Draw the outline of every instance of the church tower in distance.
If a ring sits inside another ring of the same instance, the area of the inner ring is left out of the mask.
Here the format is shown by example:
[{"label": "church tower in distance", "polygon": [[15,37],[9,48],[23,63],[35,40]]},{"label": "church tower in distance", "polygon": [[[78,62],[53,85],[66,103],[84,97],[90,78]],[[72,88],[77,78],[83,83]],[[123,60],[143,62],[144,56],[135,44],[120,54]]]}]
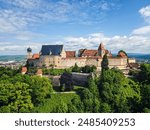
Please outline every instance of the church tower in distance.
[{"label": "church tower in distance", "polygon": [[31,59],[32,57],[32,50],[29,46],[29,48],[27,48],[27,59]]},{"label": "church tower in distance", "polygon": [[100,43],[98,50],[98,55],[102,57],[105,55],[105,49],[103,43]]}]

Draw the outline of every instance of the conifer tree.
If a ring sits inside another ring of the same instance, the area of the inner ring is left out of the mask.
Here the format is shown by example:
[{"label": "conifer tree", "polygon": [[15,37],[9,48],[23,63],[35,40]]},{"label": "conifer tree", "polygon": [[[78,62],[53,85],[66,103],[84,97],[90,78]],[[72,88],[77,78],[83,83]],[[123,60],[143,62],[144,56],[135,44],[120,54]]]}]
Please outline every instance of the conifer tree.
[{"label": "conifer tree", "polygon": [[104,70],[108,70],[109,69],[108,64],[109,66],[107,54],[106,53],[103,57],[101,65],[102,69],[102,72]]}]

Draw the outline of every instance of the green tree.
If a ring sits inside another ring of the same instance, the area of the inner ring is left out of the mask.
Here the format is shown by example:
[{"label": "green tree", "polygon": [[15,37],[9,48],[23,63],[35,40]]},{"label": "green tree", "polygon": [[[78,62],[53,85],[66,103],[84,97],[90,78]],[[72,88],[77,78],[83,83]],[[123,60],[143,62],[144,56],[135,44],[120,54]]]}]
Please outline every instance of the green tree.
[{"label": "green tree", "polygon": [[142,100],[142,105],[143,109],[148,108],[146,109],[150,109],[150,84],[147,85],[145,84],[141,86],[141,90]]},{"label": "green tree", "polygon": [[30,86],[24,83],[20,83],[18,82],[14,85],[16,89],[14,93],[13,97],[11,97],[11,101],[12,100],[14,101],[9,104],[9,105],[12,112],[30,112],[30,111],[33,107],[33,105],[31,99],[30,92],[32,91],[30,87],[28,87]]},{"label": "green tree", "polygon": [[141,102],[141,111],[145,112],[149,112],[150,106],[150,64],[142,64],[140,68],[141,70],[137,75],[136,80],[140,83],[141,89],[140,88],[141,92],[142,99]]},{"label": "green tree", "polygon": [[145,84],[150,84],[150,64],[142,64],[140,68],[140,70],[141,70],[137,76],[137,79],[140,83]]},{"label": "green tree", "polygon": [[100,106],[99,93],[98,88],[96,84],[94,79],[92,78],[91,77],[88,81],[88,87],[89,91],[93,94],[92,98],[93,102],[93,108],[92,112],[99,112]]},{"label": "green tree", "polygon": [[89,91],[90,90],[86,88],[82,91],[81,92],[81,100],[83,103],[84,108],[84,112],[93,112],[93,94]]},{"label": "green tree", "polygon": [[78,66],[75,62],[75,66],[72,68],[72,72],[81,72],[81,68],[79,67]]},{"label": "green tree", "polygon": [[8,84],[0,84],[0,106],[1,112],[29,112],[33,107],[33,105],[31,101],[31,97],[30,94],[31,90],[30,88],[27,84],[18,82],[14,84],[14,85],[10,83]]},{"label": "green tree", "polygon": [[72,112],[76,113],[79,112],[77,113],[85,111],[84,110],[84,108],[83,103],[82,103],[80,98],[76,96],[77,97],[75,97],[72,99],[70,104],[68,104],[68,112],[70,113],[74,113]]},{"label": "green tree", "polygon": [[53,112],[58,113],[64,113],[68,112],[68,107],[66,103],[62,100],[61,99],[59,104],[58,102],[58,104],[53,111]]},{"label": "green tree", "polygon": [[112,112],[137,112],[137,110],[135,110],[134,111],[132,103],[136,104],[136,107],[139,108],[138,104],[139,104],[141,99],[140,92],[140,86],[133,81],[129,79],[126,78],[120,71],[116,70],[107,70],[105,71],[104,71],[100,81],[99,89],[101,100],[102,98],[102,103],[106,103],[111,105],[111,108]]},{"label": "green tree", "polygon": [[102,72],[105,70],[108,70],[109,69],[108,64],[109,66],[107,54],[106,53],[103,57],[101,64]]},{"label": "green tree", "polygon": [[43,103],[44,99],[49,96],[51,95],[49,94],[53,91],[51,82],[50,81],[50,80],[44,77],[34,76],[31,77],[30,85],[32,90],[31,94],[32,98],[32,102],[37,105],[38,104]]},{"label": "green tree", "polygon": [[100,107],[100,112],[105,113],[111,113],[112,112],[111,107],[108,103],[102,103]]},{"label": "green tree", "polygon": [[65,72],[61,75],[60,80],[60,84],[62,92],[64,90],[65,91],[69,91],[73,90],[74,87],[72,74],[67,72]]},{"label": "green tree", "polygon": [[94,79],[93,78],[89,78],[88,83],[88,88],[91,93],[96,97],[99,98],[99,93],[98,88],[96,84]]}]

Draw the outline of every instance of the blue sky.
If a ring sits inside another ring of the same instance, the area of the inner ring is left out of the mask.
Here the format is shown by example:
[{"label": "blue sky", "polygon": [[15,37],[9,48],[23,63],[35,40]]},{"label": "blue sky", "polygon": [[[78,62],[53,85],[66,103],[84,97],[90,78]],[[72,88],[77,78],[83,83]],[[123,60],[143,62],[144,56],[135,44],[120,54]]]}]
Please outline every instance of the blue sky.
[{"label": "blue sky", "polygon": [[107,49],[114,53],[116,53],[122,49],[129,53],[150,53],[150,0],[0,0],[0,55],[11,54],[26,54],[26,48],[30,46],[33,50],[33,52],[39,52],[42,44],[63,44],[66,50],[77,50],[80,48],[86,48],[97,49],[100,42],[103,42]]}]

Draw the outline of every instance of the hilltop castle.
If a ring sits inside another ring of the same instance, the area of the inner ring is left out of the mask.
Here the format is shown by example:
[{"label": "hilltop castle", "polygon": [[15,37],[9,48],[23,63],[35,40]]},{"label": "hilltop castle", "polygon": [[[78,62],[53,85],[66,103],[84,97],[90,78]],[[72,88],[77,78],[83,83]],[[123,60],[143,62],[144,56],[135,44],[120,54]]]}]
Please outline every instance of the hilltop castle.
[{"label": "hilltop castle", "polygon": [[99,71],[101,70],[101,65],[102,59],[105,54],[108,56],[109,68],[114,68],[122,69],[122,70],[127,68],[128,64],[128,62],[135,62],[135,60],[129,60],[125,52],[121,51],[119,51],[117,56],[112,56],[111,52],[106,49],[105,48],[102,42],[100,44],[97,50],[80,49],[77,54],[76,51],[65,51],[63,45],[43,45],[40,52],[36,54],[32,54],[32,49],[30,48],[27,49],[27,64],[32,67],[36,67],[40,68],[41,67],[45,67],[50,68],[50,67],[62,69],[71,67],[75,65],[76,64],[80,67],[82,67],[86,65],[92,66],[92,65],[96,66]]}]

